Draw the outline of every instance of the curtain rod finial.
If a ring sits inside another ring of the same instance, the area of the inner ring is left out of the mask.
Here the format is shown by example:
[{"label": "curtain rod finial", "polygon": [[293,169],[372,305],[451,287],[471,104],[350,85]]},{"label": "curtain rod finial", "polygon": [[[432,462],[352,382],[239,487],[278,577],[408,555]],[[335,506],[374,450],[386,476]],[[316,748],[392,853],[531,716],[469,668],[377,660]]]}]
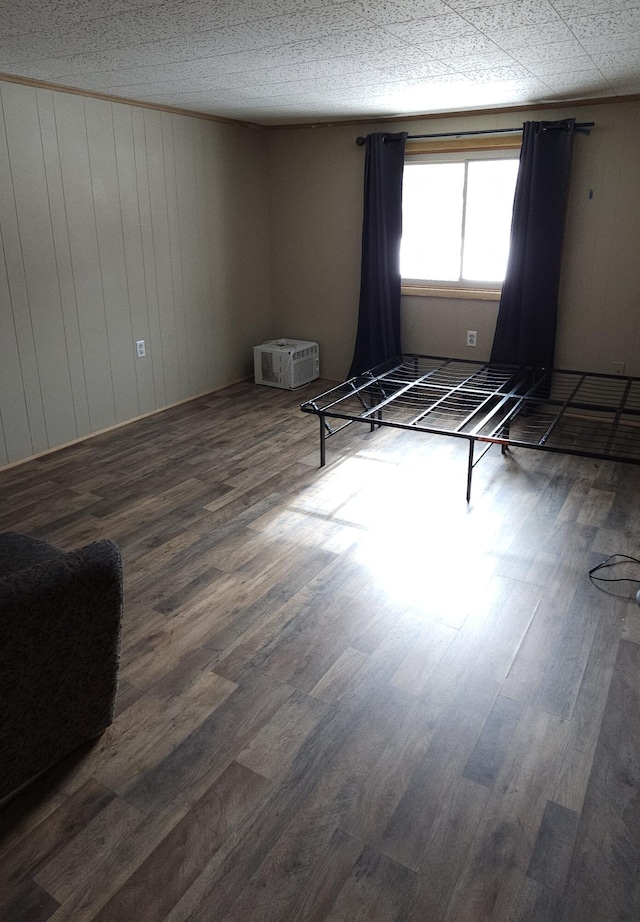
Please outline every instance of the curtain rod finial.
[{"label": "curtain rod finial", "polygon": [[366,138],[361,136],[360,136],[356,138],[356,142],[357,146],[363,146],[366,142]]}]

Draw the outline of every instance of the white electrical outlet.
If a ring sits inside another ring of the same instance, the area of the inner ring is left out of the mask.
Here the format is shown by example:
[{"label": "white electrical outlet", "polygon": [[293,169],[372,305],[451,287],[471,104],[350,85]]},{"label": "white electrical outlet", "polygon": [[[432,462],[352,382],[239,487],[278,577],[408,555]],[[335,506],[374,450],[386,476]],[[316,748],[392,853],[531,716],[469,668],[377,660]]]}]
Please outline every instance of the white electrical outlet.
[{"label": "white electrical outlet", "polygon": [[467,346],[472,347],[477,347],[477,331],[473,330],[467,330],[467,338],[466,342]]},{"label": "white electrical outlet", "polygon": [[619,375],[624,375],[625,371],[625,361],[614,361],[613,364],[614,374]]},{"label": "white electrical outlet", "polygon": [[135,343],[137,357],[144,357],[146,353],[145,348],[145,340],[140,340]]}]

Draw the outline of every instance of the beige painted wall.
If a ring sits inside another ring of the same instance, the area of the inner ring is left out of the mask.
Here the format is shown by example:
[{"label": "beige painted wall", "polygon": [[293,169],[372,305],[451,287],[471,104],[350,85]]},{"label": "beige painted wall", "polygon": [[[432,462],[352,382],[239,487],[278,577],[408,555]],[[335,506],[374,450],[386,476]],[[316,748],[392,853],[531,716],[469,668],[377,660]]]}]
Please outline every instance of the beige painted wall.
[{"label": "beige painted wall", "polygon": [[[24,458],[251,374],[252,345],[271,336],[268,212],[262,134],[248,129],[0,81],[0,465]],[[134,341],[145,339],[147,357],[135,359]]]},{"label": "beige painted wall", "polygon": [[272,297],[275,335],[317,341],[320,345],[321,375],[343,378],[349,369],[357,323],[357,308],[359,285],[360,235],[362,215],[362,150],[353,143],[358,131],[352,128],[331,128],[280,130],[268,132],[270,209],[271,213]]},{"label": "beige painted wall", "polygon": [[[375,130],[405,130],[416,133],[510,126],[530,117],[554,118],[570,115],[597,123],[590,138],[577,137],[566,238],[556,359],[559,365],[612,372],[613,362],[625,361],[627,373],[640,375],[640,176],[636,165],[640,139],[640,103],[582,106],[543,112],[415,120],[396,124],[280,129],[263,132],[0,81],[0,465],[24,458],[251,374],[251,346],[277,334],[320,342],[322,375],[342,379],[350,364],[357,322],[364,152],[354,144],[356,135]],[[404,348],[409,351],[487,358],[498,308],[494,302],[407,297],[403,299]],[[478,349],[465,347],[466,329],[478,330]],[[136,360],[133,342],[144,338],[148,356]]]},{"label": "beige painted wall", "polygon": [[[614,361],[624,361],[629,374],[640,374],[640,171],[637,167],[637,152],[640,148],[640,102],[568,107],[538,112],[416,120],[396,123],[278,130],[269,133],[269,179],[272,215],[271,238],[274,321],[277,334],[320,341],[322,374],[339,380],[348,372],[357,324],[364,151],[355,145],[355,136],[377,130],[408,130],[411,134],[515,126],[530,118],[547,119],[575,116],[580,120],[597,123],[590,137],[576,136],[560,298],[556,365],[611,373]],[[498,307],[494,302],[406,297],[403,301],[403,346],[404,350],[485,359],[489,355]],[[478,330],[478,348],[465,347],[467,329]]]}]

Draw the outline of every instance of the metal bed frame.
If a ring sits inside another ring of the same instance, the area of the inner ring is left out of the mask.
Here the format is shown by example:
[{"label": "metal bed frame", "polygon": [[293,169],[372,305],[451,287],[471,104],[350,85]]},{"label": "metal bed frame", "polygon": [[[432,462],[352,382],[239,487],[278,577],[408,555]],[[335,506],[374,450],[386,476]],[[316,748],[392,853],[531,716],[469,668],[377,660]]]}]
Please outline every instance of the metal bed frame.
[{"label": "metal bed frame", "polygon": [[[503,453],[513,446],[613,461],[640,464],[640,378],[556,369],[545,370],[407,353],[336,386],[301,405],[303,411],[318,416],[320,425],[320,467],[326,464],[326,440],[354,423],[367,423],[372,431],[380,426],[445,435],[469,441],[466,499],[470,501],[473,469],[494,443],[501,446]],[[477,442],[483,450],[476,455]]]}]

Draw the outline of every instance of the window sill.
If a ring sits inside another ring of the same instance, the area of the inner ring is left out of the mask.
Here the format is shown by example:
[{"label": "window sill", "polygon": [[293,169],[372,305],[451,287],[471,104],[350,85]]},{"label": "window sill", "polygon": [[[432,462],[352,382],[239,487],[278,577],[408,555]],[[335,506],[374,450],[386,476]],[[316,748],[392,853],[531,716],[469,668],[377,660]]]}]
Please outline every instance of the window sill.
[{"label": "window sill", "polygon": [[501,294],[501,289],[476,288],[461,287],[457,288],[453,287],[439,287],[435,286],[402,284],[401,289],[401,294],[411,296],[438,298],[453,298],[462,300],[467,299],[491,301],[499,301]]}]

